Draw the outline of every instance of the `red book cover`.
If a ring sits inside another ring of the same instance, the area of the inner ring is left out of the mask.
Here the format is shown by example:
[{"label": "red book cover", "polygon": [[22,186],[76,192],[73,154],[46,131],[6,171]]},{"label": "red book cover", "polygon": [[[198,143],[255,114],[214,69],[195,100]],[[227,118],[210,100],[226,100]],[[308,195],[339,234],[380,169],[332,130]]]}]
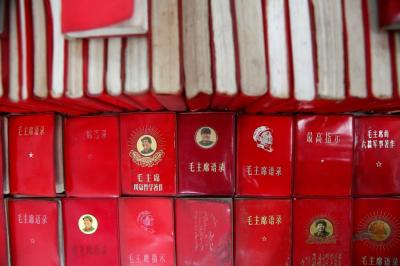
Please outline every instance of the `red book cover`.
[{"label": "red book cover", "polygon": [[66,265],[73,265],[77,266],[84,265],[119,265],[120,261],[119,256],[118,223],[118,218],[117,199],[63,199],[63,217],[64,241]]},{"label": "red book cover", "polygon": [[85,30],[107,26],[120,22],[129,18],[133,14],[134,0],[115,0],[111,2],[106,0],[105,1],[91,0],[82,1],[76,0],[62,0],[62,21],[61,19],[62,27],[62,31],[65,32]]},{"label": "red book cover", "polygon": [[135,114],[121,114],[120,118],[121,142],[121,159],[122,193],[132,195],[175,195],[176,191],[176,117],[175,113],[137,113]]},{"label": "red book cover", "polygon": [[4,157],[9,155],[5,154],[5,153],[3,141],[5,140],[4,135],[4,118],[2,117],[0,117],[0,198],[3,197],[4,189],[4,165],[5,159]]},{"label": "red book cover", "polygon": [[354,206],[354,261],[353,265],[399,265],[400,255],[400,198],[371,198],[367,199],[363,199],[354,199]]},{"label": "red book cover", "polygon": [[389,195],[400,194],[400,184],[399,180],[400,174],[400,169],[399,165],[400,159],[400,116],[366,116],[364,117],[356,117],[355,122],[356,133],[355,142],[355,194],[360,195]]},{"label": "red book cover", "polygon": [[225,195],[232,195],[234,191],[234,119],[234,113],[186,113],[178,115],[178,133],[179,145],[178,149],[179,167],[179,192],[185,194]]},{"label": "red book cover", "polygon": [[118,116],[114,115],[104,115],[102,116],[81,117],[67,118],[65,122],[64,136],[65,156],[66,192],[67,196],[80,197],[116,197],[120,195],[119,133],[119,123]]},{"label": "red book cover", "polygon": [[174,228],[174,222],[173,199],[165,198],[119,198],[119,217],[120,239],[121,265],[160,265],[171,266],[175,265],[175,251]]},{"label": "red book cover", "polygon": [[16,266],[20,265],[43,266],[41,265],[56,266],[61,265],[60,254],[60,248],[59,215],[59,201],[54,200],[11,199],[8,202],[8,216],[11,259],[11,263]]},{"label": "red book cover", "polygon": [[351,199],[298,199],[294,200],[293,221],[294,228],[293,241],[293,265],[303,265],[307,266],[316,265],[351,265],[352,220],[351,211]]},{"label": "red book cover", "polygon": [[56,143],[56,116],[53,114],[36,114],[32,115],[19,115],[9,117],[9,126],[8,130],[9,146],[10,193],[12,194],[55,197],[56,193],[56,181],[57,169],[56,164],[57,160]]},{"label": "red book cover", "polygon": [[287,266],[291,265],[292,229],[292,214],[291,199],[285,199],[273,200],[269,199],[238,199],[234,200],[235,214],[235,265],[240,266],[250,265],[254,266],[273,265],[278,265]]},{"label": "red book cover", "polygon": [[391,29],[398,30],[400,27],[400,2],[397,0],[381,0],[377,1],[378,5],[379,17],[379,21],[380,27],[387,29]]},{"label": "red book cover", "polygon": [[233,265],[232,234],[232,199],[181,199],[177,198],[175,202],[176,243],[177,251],[177,265],[182,265],[193,266],[197,265],[218,266],[224,266]]},{"label": "red book cover", "polygon": [[353,138],[353,117],[349,115],[315,116],[309,116],[301,115],[297,117],[297,125],[295,147],[295,165],[294,188],[294,193],[299,196],[313,195],[336,196],[351,195],[352,186]]},{"label": "red book cover", "polygon": [[6,221],[6,217],[4,205],[4,200],[1,200],[0,203],[0,265],[8,265],[7,238]]},{"label": "red book cover", "polygon": [[237,120],[237,149],[236,153],[237,161],[236,178],[237,176],[236,189],[236,195],[261,196],[291,196],[293,166],[292,161],[292,152],[293,118],[288,116],[269,116],[247,115],[240,115]]}]

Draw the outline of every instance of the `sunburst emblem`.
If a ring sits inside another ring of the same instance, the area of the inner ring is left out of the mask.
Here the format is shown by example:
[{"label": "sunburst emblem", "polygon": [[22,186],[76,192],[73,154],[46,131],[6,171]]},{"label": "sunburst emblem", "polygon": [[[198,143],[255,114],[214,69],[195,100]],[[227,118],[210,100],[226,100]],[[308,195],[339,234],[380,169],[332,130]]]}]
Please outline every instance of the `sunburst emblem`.
[{"label": "sunburst emblem", "polygon": [[131,132],[128,139],[129,155],[133,162],[137,165],[143,167],[152,167],[156,165],[161,162],[165,155],[164,149],[165,147],[165,140],[160,130],[151,126],[143,126],[145,127],[140,127]]},{"label": "sunburst emblem", "polygon": [[363,244],[369,247],[380,251],[389,250],[396,246],[400,244],[400,222],[399,218],[392,215],[381,210],[370,213],[363,218],[358,225],[356,237],[357,240],[361,240]]}]

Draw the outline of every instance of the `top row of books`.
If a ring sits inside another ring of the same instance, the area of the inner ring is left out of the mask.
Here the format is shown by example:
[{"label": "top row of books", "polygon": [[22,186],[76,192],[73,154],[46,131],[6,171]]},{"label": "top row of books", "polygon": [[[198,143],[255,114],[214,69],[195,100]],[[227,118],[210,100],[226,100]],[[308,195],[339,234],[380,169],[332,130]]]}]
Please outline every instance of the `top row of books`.
[{"label": "top row of books", "polygon": [[[164,110],[176,111],[221,110],[243,110],[250,113],[304,112],[391,111],[400,110],[400,33],[381,30],[378,25],[378,5],[389,1],[361,0],[327,1],[323,0],[162,0],[128,0],[108,1],[46,0],[15,0],[1,2],[5,20],[1,45],[0,112],[34,112],[53,111],[74,115],[107,111]],[[100,30],[94,30],[89,28],[119,22],[124,19],[128,21]],[[387,18],[386,13],[382,11],[383,18]],[[95,21],[100,18],[107,21]]]},{"label": "top row of books", "polygon": [[236,119],[234,113],[211,113],[131,113],[107,115],[62,118],[53,114],[13,115],[4,118],[4,126],[5,192],[14,195],[54,197],[59,193],[65,193],[69,197],[116,197],[121,195],[210,196],[262,196],[266,197],[349,196],[359,196],[400,195],[400,116],[307,115],[287,116],[239,115]]}]

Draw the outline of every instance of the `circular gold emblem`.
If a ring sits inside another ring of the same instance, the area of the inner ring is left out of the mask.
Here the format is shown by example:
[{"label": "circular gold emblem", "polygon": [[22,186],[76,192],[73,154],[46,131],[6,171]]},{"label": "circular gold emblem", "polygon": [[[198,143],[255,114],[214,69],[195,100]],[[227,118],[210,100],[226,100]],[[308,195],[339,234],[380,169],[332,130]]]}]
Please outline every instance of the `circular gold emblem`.
[{"label": "circular gold emblem", "polygon": [[329,220],[322,218],[318,219],[316,219],[311,225],[309,231],[310,229],[310,234],[314,237],[323,238],[327,238],[332,236],[334,231],[332,223]]},{"label": "circular gold emblem", "polygon": [[91,234],[95,233],[98,227],[98,223],[96,218],[93,215],[89,214],[85,214],[80,217],[78,222],[78,226],[81,232],[85,234]]},{"label": "circular gold emblem", "polygon": [[198,128],[195,134],[195,141],[199,147],[206,149],[212,148],[217,142],[218,138],[216,131],[213,128],[206,126]]},{"label": "circular gold emblem", "polygon": [[368,230],[369,238],[372,240],[380,242],[384,241],[389,237],[391,233],[391,229],[390,225],[386,222],[382,220],[375,220],[368,224]]}]

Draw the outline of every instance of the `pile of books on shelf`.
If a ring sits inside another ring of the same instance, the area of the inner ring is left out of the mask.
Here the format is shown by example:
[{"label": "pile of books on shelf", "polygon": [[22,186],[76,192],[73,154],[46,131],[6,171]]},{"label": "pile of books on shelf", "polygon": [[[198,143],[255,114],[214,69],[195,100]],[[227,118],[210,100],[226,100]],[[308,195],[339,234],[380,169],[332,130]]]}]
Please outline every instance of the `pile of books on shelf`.
[{"label": "pile of books on shelf", "polygon": [[400,116],[308,115],[282,116],[250,115],[238,115],[228,112],[183,113],[160,112],[156,113],[128,113],[92,116],[64,117],[53,114],[10,115],[3,118],[3,169],[7,170],[4,183],[5,201],[0,203],[0,265],[7,265],[8,258],[12,265],[226,265],[399,265],[400,253],[400,151]]},{"label": "pile of books on shelf", "polygon": [[3,0],[0,9],[3,13],[1,47],[0,112],[29,112],[54,111],[73,115],[106,111],[143,110],[197,111],[211,108],[215,110],[244,110],[251,113],[268,113],[302,111],[310,112],[385,111],[400,110],[400,33],[381,30],[378,23],[378,0],[346,0],[342,1],[308,0],[184,0],[138,0],[96,1],[28,0]]}]

